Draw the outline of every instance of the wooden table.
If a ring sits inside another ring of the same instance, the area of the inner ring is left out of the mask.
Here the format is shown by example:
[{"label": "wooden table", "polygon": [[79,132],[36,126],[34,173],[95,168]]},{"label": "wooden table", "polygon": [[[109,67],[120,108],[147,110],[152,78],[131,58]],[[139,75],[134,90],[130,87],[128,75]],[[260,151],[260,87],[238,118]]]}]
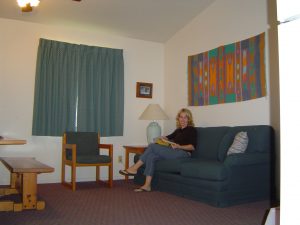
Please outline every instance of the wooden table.
[{"label": "wooden table", "polygon": [[6,138],[0,138],[0,145],[21,145],[26,144],[26,140],[16,139],[8,138],[4,137]]},{"label": "wooden table", "polygon": [[[4,137],[0,136],[0,145],[21,145],[26,144],[26,140],[17,139]],[[0,211],[8,211],[4,209],[8,209],[13,207],[13,203],[10,201],[0,201]],[[3,195],[13,194],[14,192],[14,191],[6,189],[0,189],[0,194]]]},{"label": "wooden table", "polygon": [[48,166],[38,161],[33,158],[19,157],[2,157],[0,160],[11,173],[10,186],[9,188],[4,188],[0,189],[0,195],[21,194],[22,196],[22,203],[16,203],[12,201],[0,201],[0,211],[21,211],[24,209],[34,209],[41,210],[45,208],[45,201],[37,201],[37,174],[42,173],[46,173],[53,172],[54,168]]},{"label": "wooden table", "polygon": [[[127,146],[123,146],[125,150],[125,168],[126,170],[129,166],[129,154],[132,153],[138,154],[142,154],[147,147],[146,145],[137,146],[131,145],[130,146],[126,145]],[[128,181],[128,176],[125,176],[125,180]]]}]

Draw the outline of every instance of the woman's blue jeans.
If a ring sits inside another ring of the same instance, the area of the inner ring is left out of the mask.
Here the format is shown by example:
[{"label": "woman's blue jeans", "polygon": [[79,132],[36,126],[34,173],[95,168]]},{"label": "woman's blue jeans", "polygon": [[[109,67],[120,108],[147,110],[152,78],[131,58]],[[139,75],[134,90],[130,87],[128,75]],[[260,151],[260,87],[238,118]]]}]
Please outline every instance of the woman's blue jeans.
[{"label": "woman's blue jeans", "polygon": [[139,159],[145,164],[145,168],[144,175],[149,176],[153,176],[154,172],[155,164],[158,160],[170,159],[185,158],[190,157],[190,153],[181,149],[173,149],[172,147],[164,146],[156,144],[149,144],[145,151],[140,157]]}]

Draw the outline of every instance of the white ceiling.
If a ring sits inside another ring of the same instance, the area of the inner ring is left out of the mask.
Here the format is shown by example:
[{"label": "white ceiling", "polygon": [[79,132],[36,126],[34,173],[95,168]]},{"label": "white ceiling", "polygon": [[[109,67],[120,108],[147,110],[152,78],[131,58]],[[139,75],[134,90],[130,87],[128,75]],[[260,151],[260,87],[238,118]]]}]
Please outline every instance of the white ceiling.
[{"label": "white ceiling", "polygon": [[159,42],[163,43],[172,37],[176,32],[182,28],[196,16],[216,0],[83,0],[80,2],[69,0],[41,0],[40,5],[31,12],[27,13],[22,12],[17,4],[17,0],[0,0],[0,17],[10,19],[20,20],[37,23],[59,26],[67,26],[82,30],[94,30],[102,31],[122,36],[138,39]]}]

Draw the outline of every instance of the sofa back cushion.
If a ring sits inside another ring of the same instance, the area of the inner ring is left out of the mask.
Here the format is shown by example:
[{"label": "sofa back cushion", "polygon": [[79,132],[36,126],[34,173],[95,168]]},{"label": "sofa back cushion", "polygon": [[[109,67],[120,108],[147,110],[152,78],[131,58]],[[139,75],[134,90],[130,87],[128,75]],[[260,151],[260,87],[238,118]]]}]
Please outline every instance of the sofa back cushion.
[{"label": "sofa back cushion", "polygon": [[233,143],[235,135],[233,132],[227,132],[223,137],[219,144],[218,151],[218,160],[222,162],[224,161],[227,155],[227,153],[230,147]]},{"label": "sofa back cushion", "polygon": [[224,127],[196,127],[197,131],[197,146],[196,150],[192,152],[192,158],[198,158],[214,160],[219,160],[219,146],[223,138],[230,128],[228,127],[222,126]]},{"label": "sofa back cushion", "polygon": [[272,127],[268,125],[255,125],[251,126],[240,126],[232,127],[230,128],[229,133],[233,136],[234,136],[239,132],[243,131],[247,133],[249,140],[246,152],[271,152],[271,149],[274,148],[274,131]]},{"label": "sofa back cushion", "polygon": [[227,152],[229,148],[233,142],[235,135],[239,132],[247,132],[249,140],[246,152],[271,152],[271,149],[274,148],[274,131],[272,127],[268,125],[251,125],[247,126],[243,126],[227,127],[223,126],[217,127],[196,127],[197,131],[197,146],[196,150],[192,152],[192,158],[199,158],[204,159],[217,160],[223,162],[227,156]]}]

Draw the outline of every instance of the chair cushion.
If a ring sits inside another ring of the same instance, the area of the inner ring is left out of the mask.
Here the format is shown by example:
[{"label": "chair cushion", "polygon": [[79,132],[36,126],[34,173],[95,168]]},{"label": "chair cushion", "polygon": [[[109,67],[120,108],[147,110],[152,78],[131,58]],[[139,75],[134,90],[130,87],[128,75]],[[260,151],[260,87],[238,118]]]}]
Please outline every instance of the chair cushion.
[{"label": "chair cushion", "polygon": [[203,179],[215,181],[222,181],[226,179],[227,179],[228,175],[227,170],[225,166],[222,162],[209,160],[194,160],[194,161],[183,163],[181,167],[181,175],[185,177],[190,177]]},{"label": "chair cushion", "polygon": [[[77,163],[88,164],[92,164],[105,163],[109,163],[111,162],[111,158],[109,156],[105,155],[96,155],[98,156],[93,155],[91,156],[77,156],[76,161]],[[68,156],[67,155],[67,159],[70,160],[72,159],[72,157]]]}]

